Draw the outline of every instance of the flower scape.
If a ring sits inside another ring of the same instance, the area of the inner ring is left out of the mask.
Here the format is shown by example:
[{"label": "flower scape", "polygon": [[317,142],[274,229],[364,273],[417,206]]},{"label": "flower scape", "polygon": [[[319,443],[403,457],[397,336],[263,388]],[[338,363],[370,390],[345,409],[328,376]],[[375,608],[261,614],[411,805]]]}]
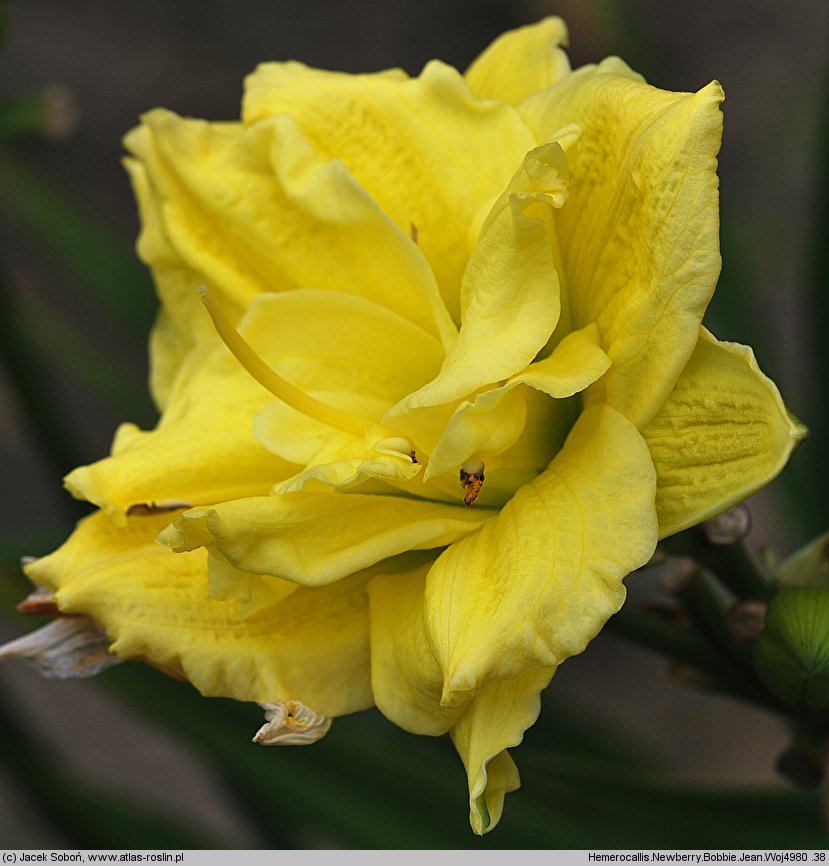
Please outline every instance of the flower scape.
[{"label": "flower scape", "polygon": [[258,743],[310,743],[324,735],[336,717],[374,707],[410,733],[450,736],[467,771],[471,826],[477,834],[493,829],[520,777],[509,753],[540,714],[540,694],[564,660],[581,652],[625,601],[624,577],[649,561],[659,540],[719,513],[773,479],[804,433],[746,347],[718,341],[700,324],[720,272],[717,162],[723,93],[716,81],[694,94],[656,90],[617,58],[571,71],[563,22],[553,17],[501,36],[463,73],[434,60],[415,79],[398,70],[356,75],[316,70],[296,62],[262,64],[246,81],[241,122],[211,123],[153,109],[126,138],[127,165],[140,209],[139,254],[152,271],[162,305],[150,339],[152,392],[162,416],[151,432],[124,423],[115,435],[111,456],[67,475],[68,491],[98,507],[57,551],[25,566],[38,590],[22,607],[71,614],[11,646],[54,674],[91,674],[113,660],[140,659],[187,679],[203,694],[262,704],[267,716]]}]

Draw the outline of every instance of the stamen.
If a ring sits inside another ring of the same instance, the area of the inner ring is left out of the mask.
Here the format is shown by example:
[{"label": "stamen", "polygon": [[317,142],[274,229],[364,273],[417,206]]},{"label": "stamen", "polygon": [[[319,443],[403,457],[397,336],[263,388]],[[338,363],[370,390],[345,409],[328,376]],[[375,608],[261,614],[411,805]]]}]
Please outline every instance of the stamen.
[{"label": "stamen", "polygon": [[401,436],[382,436],[384,438],[374,439],[375,436],[381,435],[382,427],[377,426],[368,432],[367,440],[367,444],[371,444],[372,448],[380,453],[398,457],[410,459],[413,464],[417,463],[412,447],[412,443],[406,438]]},{"label": "stamen", "polygon": [[275,396],[303,414],[335,428],[361,436],[370,423],[314,399],[290,383],[268,366],[233,326],[216,299],[209,294],[206,285],[197,289],[217,331],[226,345],[247,371],[261,384]]},{"label": "stamen", "polygon": [[468,506],[472,504],[478,497],[482,488],[485,479],[484,474],[484,463],[479,461],[467,461],[460,469],[459,475],[462,487],[465,491],[464,500],[464,504]]}]

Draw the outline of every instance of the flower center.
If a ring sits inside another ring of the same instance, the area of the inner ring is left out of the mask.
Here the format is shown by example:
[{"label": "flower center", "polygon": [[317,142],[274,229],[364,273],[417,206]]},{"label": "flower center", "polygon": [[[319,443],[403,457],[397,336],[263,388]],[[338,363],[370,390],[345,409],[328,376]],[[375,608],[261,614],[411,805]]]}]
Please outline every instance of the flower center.
[{"label": "flower center", "polygon": [[[299,412],[329,427],[360,437],[373,451],[417,464],[417,455],[410,440],[398,431],[348,413],[318,400],[293,385],[268,365],[232,324],[219,301],[205,285],[198,290],[205,307],[221,339],[247,372],[277,398]],[[484,481],[484,464],[476,459],[465,462],[460,471],[460,482],[464,492],[463,501],[469,506],[477,499]]]}]

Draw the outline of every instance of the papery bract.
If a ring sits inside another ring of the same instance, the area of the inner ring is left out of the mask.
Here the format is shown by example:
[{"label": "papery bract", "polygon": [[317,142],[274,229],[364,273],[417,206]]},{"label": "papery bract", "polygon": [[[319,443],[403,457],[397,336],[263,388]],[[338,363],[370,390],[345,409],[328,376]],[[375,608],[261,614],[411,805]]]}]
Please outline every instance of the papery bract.
[{"label": "papery bract", "polygon": [[[31,578],[53,590],[61,611],[91,616],[112,639],[111,652],[181,671],[202,693],[307,710],[310,718],[334,717],[376,705],[396,725],[426,735],[450,734],[468,772],[471,824],[478,834],[492,828],[519,776],[508,753],[538,716],[541,693],[563,660],[582,651],[624,601],[623,577],[649,560],[658,538],[694,524],[743,499],[778,473],[803,432],[745,347],[716,341],[700,324],[719,274],[717,155],[721,133],[721,88],[714,82],[693,95],[655,90],[617,59],[570,72],[561,20],[551,19],[502,36],[463,75],[435,60],[415,79],[398,70],[356,76],[315,70],[298,63],[265,63],[247,79],[242,121],[211,124],[155,109],[125,139],[143,226],[138,248],[156,280],[162,308],[151,338],[152,388],[163,414],[155,431],[120,427],[110,457],[68,475],[68,490],[100,507],[58,551],[29,566]],[[201,285],[221,338],[195,291]],[[472,484],[479,496],[468,508],[462,499]]]}]

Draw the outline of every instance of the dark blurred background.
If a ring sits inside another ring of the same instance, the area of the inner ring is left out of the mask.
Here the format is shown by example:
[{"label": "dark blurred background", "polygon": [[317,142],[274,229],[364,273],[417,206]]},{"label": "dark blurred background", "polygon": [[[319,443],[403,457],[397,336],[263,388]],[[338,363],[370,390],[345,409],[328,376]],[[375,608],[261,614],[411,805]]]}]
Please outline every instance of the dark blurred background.
[{"label": "dark blurred background", "polygon": [[[35,335],[36,353],[0,365],[0,544],[9,584],[4,600],[18,587],[11,562],[22,553],[42,554],[60,541],[81,513],[59,486],[61,473],[105,454],[121,419],[152,425],[154,414],[144,391],[147,331],[154,309],[150,282],[130,252],[138,229],[132,194],[121,166],[121,137],[148,108],[161,105],[189,115],[218,120],[238,118],[243,77],[263,60],[289,59],[354,72],[400,65],[413,75],[433,56],[463,69],[499,32],[557,13],[568,22],[574,67],[617,53],[660,88],[691,91],[718,77],[726,89],[725,134],[721,158],[723,277],[706,322],[719,337],[753,344],[763,369],[777,382],[793,411],[814,431],[782,478],[752,501],[754,547],[769,543],[783,555],[827,527],[825,450],[827,443],[826,259],[822,247],[826,225],[826,100],[829,5],[823,0],[664,3],[660,0],[526,0],[522,2],[367,0],[361,3],[204,0],[11,0],[5,7],[5,42],[0,48],[0,102],[24,98],[55,85],[65,112],[62,131],[5,142],[0,153],[0,270],[3,338],[9,345],[22,327]],[[98,682],[48,683],[16,662],[0,666],[0,690],[40,756],[72,778],[152,807],[230,847],[272,847],[276,837],[263,833],[261,817],[209,762],[198,743],[136,713]],[[638,744],[679,774],[728,782],[774,779],[773,761],[786,740],[781,723],[757,710],[685,689],[665,677],[661,659],[604,636],[561,670],[551,690],[558,702],[610,725],[620,740]],[[0,847],[74,845],[71,828],[44,819],[42,799],[7,768],[0,772]],[[368,846],[366,838],[313,824],[305,835],[283,837],[286,845]],[[466,832],[465,782],[455,770],[456,812],[446,819]],[[11,638],[31,627],[6,604],[0,634]],[[91,265],[79,247],[105,237],[108,251]],[[416,762],[420,740],[399,747]],[[499,847],[498,829],[487,844]]]}]

